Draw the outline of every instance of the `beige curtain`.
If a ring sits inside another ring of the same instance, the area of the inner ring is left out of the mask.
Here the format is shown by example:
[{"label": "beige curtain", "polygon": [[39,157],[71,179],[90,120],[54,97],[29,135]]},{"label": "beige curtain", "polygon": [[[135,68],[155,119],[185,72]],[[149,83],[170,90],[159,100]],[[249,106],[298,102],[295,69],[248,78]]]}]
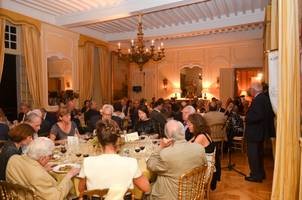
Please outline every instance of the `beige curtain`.
[{"label": "beige curtain", "polygon": [[4,58],[5,45],[4,41],[5,33],[5,19],[0,18],[0,42],[1,40],[0,45],[0,82],[1,84],[2,72],[3,72]]},{"label": "beige curtain", "polygon": [[273,50],[278,49],[278,0],[271,0],[271,4],[270,19],[271,23],[270,24],[270,50]]},{"label": "beige curtain", "polygon": [[103,47],[99,47],[98,50],[98,52],[100,60],[100,66],[99,64],[100,70],[100,84],[101,90],[102,104],[111,102],[112,94],[112,87],[111,83],[112,77],[112,72],[110,62],[110,57],[108,49]]},{"label": "beige curtain", "polygon": [[93,93],[92,98],[97,104],[100,109],[102,105],[101,84],[100,86],[100,60],[98,52],[98,48],[95,48],[95,55],[94,59],[95,63],[94,68],[94,76],[93,89]]},{"label": "beige curtain", "polygon": [[298,12],[298,0],[278,0],[279,30],[279,81],[280,79],[279,86],[277,120],[276,154],[274,174],[272,195],[271,199],[282,200],[290,200],[299,199],[299,191],[300,167],[300,151],[299,147],[300,127],[300,80],[299,63]]},{"label": "beige curtain", "polygon": [[79,48],[79,93],[80,103],[82,104],[85,100],[90,99],[91,99],[92,95],[93,84],[94,64],[94,51],[95,45],[92,43],[85,43],[85,45],[84,46]]},{"label": "beige curtain", "polygon": [[32,26],[26,25],[26,24],[21,26],[22,28],[22,44],[24,52],[24,57],[26,69],[27,76],[29,85],[29,89],[31,94],[33,98],[33,106],[37,108],[43,106],[42,103],[43,96],[42,87],[42,67],[41,62],[42,64],[41,57],[41,45],[40,34],[38,30]]},{"label": "beige curtain", "polygon": [[264,57],[264,65],[263,69],[264,73],[264,81],[267,82],[269,77],[268,72],[268,52],[272,50],[277,50],[278,48],[278,0],[271,0],[271,4],[267,5],[267,6],[265,10],[265,20],[264,39],[264,52],[265,50]]},{"label": "beige curtain", "polygon": [[264,73],[264,81],[267,82],[268,82],[268,52],[270,49],[270,45],[271,39],[270,41],[271,35],[271,5],[267,5],[267,6],[265,9],[265,21],[264,34],[263,38],[264,38],[263,48],[264,52],[264,57],[263,55],[264,61],[263,71]]}]

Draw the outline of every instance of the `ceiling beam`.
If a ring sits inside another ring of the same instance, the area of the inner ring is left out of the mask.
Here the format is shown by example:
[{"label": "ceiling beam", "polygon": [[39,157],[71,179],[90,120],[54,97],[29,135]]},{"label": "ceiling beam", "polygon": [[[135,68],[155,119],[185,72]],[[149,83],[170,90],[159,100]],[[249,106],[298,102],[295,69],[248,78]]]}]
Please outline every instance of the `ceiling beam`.
[{"label": "ceiling beam", "polygon": [[193,8],[197,9],[202,16],[203,21],[206,21],[207,20],[207,16],[205,12],[198,6],[200,5],[193,6],[195,7]]},{"label": "ceiling beam", "polygon": [[229,17],[230,13],[230,11],[225,1],[226,0],[219,0],[219,2],[223,8],[224,12],[227,17]]},{"label": "ceiling beam", "polygon": [[42,7],[40,3],[28,1],[17,0],[15,1],[19,4],[21,4],[25,6],[30,7],[34,9],[36,9],[40,11],[45,12],[49,14],[57,16],[58,15],[64,14],[64,11],[58,10],[60,9],[53,11],[55,10],[52,10],[42,5]]},{"label": "ceiling beam", "polygon": [[[216,18],[210,21],[198,21],[200,22],[190,24],[188,23],[182,25],[166,27],[153,30],[148,30],[144,31],[145,37],[149,37],[154,38],[165,35],[169,35],[178,34],[197,31],[208,30],[215,29],[223,27],[236,26],[241,24],[258,23],[264,21],[264,11],[256,8],[255,12],[248,11],[244,14],[240,12],[237,15],[231,14],[230,17],[223,16],[219,19],[220,18]],[[121,40],[129,40],[130,38],[135,32],[125,32],[121,33],[113,33],[105,36],[108,41]]]},{"label": "ceiling beam", "polygon": [[201,17],[199,13],[197,13],[194,7],[191,6],[193,5],[189,6],[188,5],[187,10],[188,8],[191,14],[195,20],[197,23]]},{"label": "ceiling beam", "polygon": [[127,0],[122,2],[118,5],[112,5],[105,7],[100,7],[86,11],[59,17],[56,17],[57,24],[69,27],[81,26],[87,24],[99,22],[103,21],[107,21],[131,16],[136,15],[139,13],[146,13],[147,11],[152,9],[153,12],[160,10],[168,6],[173,7],[181,5],[185,5],[194,2],[201,2],[205,0],[149,0],[143,1],[131,0]]}]

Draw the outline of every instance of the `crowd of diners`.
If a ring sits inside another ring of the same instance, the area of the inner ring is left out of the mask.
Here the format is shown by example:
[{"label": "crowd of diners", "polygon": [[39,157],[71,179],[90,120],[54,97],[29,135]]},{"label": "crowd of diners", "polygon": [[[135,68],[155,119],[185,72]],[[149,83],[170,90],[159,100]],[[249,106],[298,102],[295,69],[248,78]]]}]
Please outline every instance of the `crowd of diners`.
[{"label": "crowd of diners", "polygon": [[[65,199],[72,186],[71,178],[79,174],[80,179],[79,191],[118,187],[125,191],[134,185],[144,192],[149,199],[177,199],[178,177],[188,170],[207,163],[205,153],[213,153],[216,145],[211,138],[210,125],[217,123],[226,123],[227,132],[237,132],[234,134],[242,134],[243,123],[240,116],[246,113],[249,102],[243,97],[238,97],[234,99],[229,98],[224,107],[222,102],[214,97],[210,100],[194,99],[187,101],[182,101],[172,98],[167,100],[154,98],[149,103],[145,99],[137,100],[131,100],[124,98],[111,104],[103,104],[100,110],[94,100],[86,100],[81,109],[76,109],[74,99],[70,99],[60,106],[57,112],[49,112],[44,109],[31,109],[29,105],[24,103],[20,104],[20,110],[17,121],[9,122],[5,116],[4,112],[0,109],[0,140],[6,140],[1,149],[0,158],[0,179],[6,181],[23,185],[32,189],[42,199]],[[84,138],[94,130],[104,154],[84,158],[81,170],[75,168],[68,172],[63,180],[58,182],[48,173],[51,169],[50,161],[55,145],[65,144],[68,136],[76,136]],[[147,161],[147,168],[158,176],[151,188],[149,181],[141,172],[136,159],[118,155],[118,141],[123,130],[129,132],[137,131],[139,135],[151,135],[161,139],[158,150],[154,151]],[[220,179],[220,157],[216,150],[216,168],[211,185],[212,190],[216,189],[216,184]]]}]

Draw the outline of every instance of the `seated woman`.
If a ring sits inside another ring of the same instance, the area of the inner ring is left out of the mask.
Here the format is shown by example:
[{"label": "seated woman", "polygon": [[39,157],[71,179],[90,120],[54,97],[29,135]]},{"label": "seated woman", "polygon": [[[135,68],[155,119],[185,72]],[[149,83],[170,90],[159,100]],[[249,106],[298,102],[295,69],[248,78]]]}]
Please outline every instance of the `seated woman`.
[{"label": "seated woman", "polygon": [[149,111],[147,107],[148,106],[142,105],[141,104],[138,108],[138,112],[139,120],[134,128],[134,130],[138,132],[139,134],[139,135],[144,133],[145,134],[151,134],[158,133],[158,129],[156,127],[155,122],[151,119],[149,117]]},{"label": "seated woman", "polygon": [[52,126],[49,137],[52,140],[57,144],[65,144],[67,139],[67,136],[76,136],[80,137],[79,133],[78,132],[76,124],[72,121],[71,120],[71,115],[67,108],[68,107],[62,107],[59,109],[58,116],[58,122]]},{"label": "seated woman", "polygon": [[11,141],[6,142],[2,148],[2,150],[0,154],[0,180],[4,180],[7,178],[5,177],[7,164],[11,156],[15,155],[16,154],[21,155],[22,153],[22,148],[25,149],[28,144],[32,141],[33,135],[36,131],[28,124],[22,123],[10,130],[9,134]]},{"label": "seated woman", "polygon": [[10,126],[10,124],[5,115],[5,114],[1,108],[0,109],[0,140],[8,140],[9,124]]},{"label": "seated woman", "polygon": [[120,189],[125,191],[129,188],[133,188],[133,182],[141,191],[147,192],[151,189],[148,180],[143,175],[139,168],[137,160],[133,158],[127,157],[123,157],[117,154],[119,136],[115,132],[115,126],[108,120],[100,121],[97,125],[97,134],[98,140],[101,145],[103,150],[103,154],[98,156],[84,158],[83,165],[79,177],[83,179],[80,180],[79,189],[81,195],[84,190],[103,189],[107,189],[119,187]]},{"label": "seated woman", "polygon": [[[53,153],[54,148],[54,143],[49,139],[45,137],[39,137],[31,142],[29,146],[26,154],[21,156],[17,155],[12,156],[7,165],[7,170],[6,175],[7,181],[13,183],[17,183],[33,190],[37,196],[37,199],[44,200],[61,200],[66,199],[66,197],[73,185],[71,178],[78,174],[80,170],[79,168],[72,168],[59,183],[50,175],[46,169],[46,166],[51,158]],[[22,200],[26,200],[25,197],[19,197],[18,199]]]},{"label": "seated woman", "polygon": [[193,142],[198,143],[204,147],[206,153],[213,153],[215,149],[215,144],[211,139],[209,135],[209,128],[206,123],[205,119],[199,114],[198,113],[194,113],[188,116],[188,127],[191,133],[193,133],[193,138],[189,141]]},{"label": "seated woman", "polygon": [[[188,116],[188,127],[190,131],[194,135],[192,139],[189,141],[197,143],[204,147],[206,153],[213,153],[215,149],[215,144],[212,140],[209,134],[210,134],[210,130],[207,124],[205,119],[199,114],[198,113],[194,113]],[[213,191],[216,187],[217,180],[220,180],[221,172],[221,167],[220,162],[219,151],[216,151],[215,158],[215,162],[216,172],[214,172],[211,184],[211,188]]]}]

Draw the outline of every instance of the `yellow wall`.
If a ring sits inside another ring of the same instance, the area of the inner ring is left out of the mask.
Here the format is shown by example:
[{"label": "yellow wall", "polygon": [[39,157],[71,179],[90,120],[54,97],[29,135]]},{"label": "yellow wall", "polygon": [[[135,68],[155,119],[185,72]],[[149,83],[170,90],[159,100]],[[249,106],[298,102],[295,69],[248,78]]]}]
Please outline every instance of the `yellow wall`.
[{"label": "yellow wall", "polygon": [[[137,65],[131,63],[130,70],[130,82],[129,80],[130,97],[136,99],[144,97],[150,100],[153,96],[167,98],[174,96],[175,89],[180,88],[180,70],[185,67],[201,66],[203,75],[202,78],[203,82],[203,86],[209,86],[208,92],[219,98],[220,96],[219,90],[220,90],[217,80],[220,76],[220,68],[235,68],[258,67],[263,67],[263,39],[252,40],[229,43],[225,43],[209,45],[199,45],[182,47],[170,48],[166,48],[166,56],[161,62],[155,62],[151,61],[144,66],[143,72],[139,72]],[[133,93],[131,89],[133,85],[141,85],[143,89],[142,93]],[[168,78],[168,86],[167,90],[163,89],[163,79]]]}]

